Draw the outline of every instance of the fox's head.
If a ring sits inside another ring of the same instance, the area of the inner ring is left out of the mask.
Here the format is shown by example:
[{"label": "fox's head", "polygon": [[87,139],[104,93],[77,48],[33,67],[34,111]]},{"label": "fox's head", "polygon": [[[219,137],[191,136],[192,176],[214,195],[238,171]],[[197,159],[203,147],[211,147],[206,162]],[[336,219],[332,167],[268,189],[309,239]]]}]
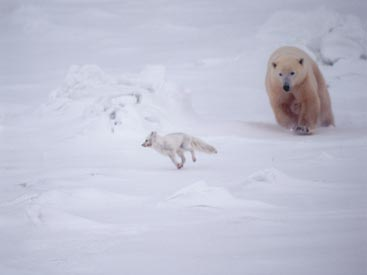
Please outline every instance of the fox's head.
[{"label": "fox's head", "polygon": [[157,133],[158,132],[153,131],[145,140],[142,145],[144,147],[151,147],[153,143],[155,140]]}]

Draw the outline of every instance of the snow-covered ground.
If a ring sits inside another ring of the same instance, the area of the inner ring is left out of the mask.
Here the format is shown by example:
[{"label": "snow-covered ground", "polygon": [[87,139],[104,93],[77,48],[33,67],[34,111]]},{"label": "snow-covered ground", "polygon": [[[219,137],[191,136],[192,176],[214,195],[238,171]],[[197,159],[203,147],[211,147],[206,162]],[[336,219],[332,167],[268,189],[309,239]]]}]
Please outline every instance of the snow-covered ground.
[{"label": "snow-covered ground", "polygon": [[[367,2],[361,0],[341,1],[291,0],[281,1],[163,1],[126,1],[10,0],[0,2],[0,249],[0,274],[207,274],[303,274],[358,275],[367,274],[367,93]],[[336,122],[336,128],[318,129],[313,136],[296,136],[276,125],[265,90],[264,81],[267,60],[274,48],[286,44],[301,47],[316,59],[328,83]],[[177,171],[168,158],[140,146],[152,129],[162,134],[180,130],[199,137],[218,148],[218,155],[197,154],[197,163],[188,162],[183,169]]]}]

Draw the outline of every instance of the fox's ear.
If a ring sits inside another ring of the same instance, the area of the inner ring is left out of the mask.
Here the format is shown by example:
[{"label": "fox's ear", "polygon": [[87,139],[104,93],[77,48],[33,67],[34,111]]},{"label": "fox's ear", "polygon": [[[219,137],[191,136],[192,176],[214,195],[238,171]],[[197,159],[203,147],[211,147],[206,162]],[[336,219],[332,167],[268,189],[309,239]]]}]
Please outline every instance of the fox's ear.
[{"label": "fox's ear", "polygon": [[158,134],[156,133],[158,132],[154,131],[152,132],[151,133],[151,137],[154,137]]},{"label": "fox's ear", "polygon": [[276,66],[278,65],[274,62],[272,62],[273,69],[274,68],[278,67]]},{"label": "fox's ear", "polygon": [[300,64],[303,65],[304,59],[302,57],[299,61]]}]

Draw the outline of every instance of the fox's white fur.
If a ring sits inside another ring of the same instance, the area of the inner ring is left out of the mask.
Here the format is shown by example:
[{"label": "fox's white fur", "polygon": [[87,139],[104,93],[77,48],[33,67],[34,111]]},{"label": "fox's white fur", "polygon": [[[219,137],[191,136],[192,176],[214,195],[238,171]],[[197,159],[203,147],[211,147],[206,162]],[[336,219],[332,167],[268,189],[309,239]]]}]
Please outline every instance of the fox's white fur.
[{"label": "fox's white fur", "polygon": [[[184,154],[185,151],[189,151],[192,157],[192,161],[195,162],[196,161],[195,150],[211,154],[216,154],[217,150],[212,146],[197,138],[183,133],[174,133],[163,136],[158,135],[157,132],[152,132],[146,139],[142,145],[144,147],[151,147],[160,153],[169,157],[177,168],[180,169],[182,168],[186,160]],[[176,161],[176,154],[181,158],[181,162]]]}]

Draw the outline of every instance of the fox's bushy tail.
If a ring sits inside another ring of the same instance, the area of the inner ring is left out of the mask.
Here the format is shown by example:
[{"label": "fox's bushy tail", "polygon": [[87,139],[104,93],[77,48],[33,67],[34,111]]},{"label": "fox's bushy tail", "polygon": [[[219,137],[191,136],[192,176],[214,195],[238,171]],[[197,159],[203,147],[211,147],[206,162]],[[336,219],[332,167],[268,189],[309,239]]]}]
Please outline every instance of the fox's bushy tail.
[{"label": "fox's bushy tail", "polygon": [[212,146],[199,139],[195,137],[192,137],[192,139],[191,144],[194,150],[197,150],[205,153],[212,154],[216,154],[217,152],[217,150]]}]

